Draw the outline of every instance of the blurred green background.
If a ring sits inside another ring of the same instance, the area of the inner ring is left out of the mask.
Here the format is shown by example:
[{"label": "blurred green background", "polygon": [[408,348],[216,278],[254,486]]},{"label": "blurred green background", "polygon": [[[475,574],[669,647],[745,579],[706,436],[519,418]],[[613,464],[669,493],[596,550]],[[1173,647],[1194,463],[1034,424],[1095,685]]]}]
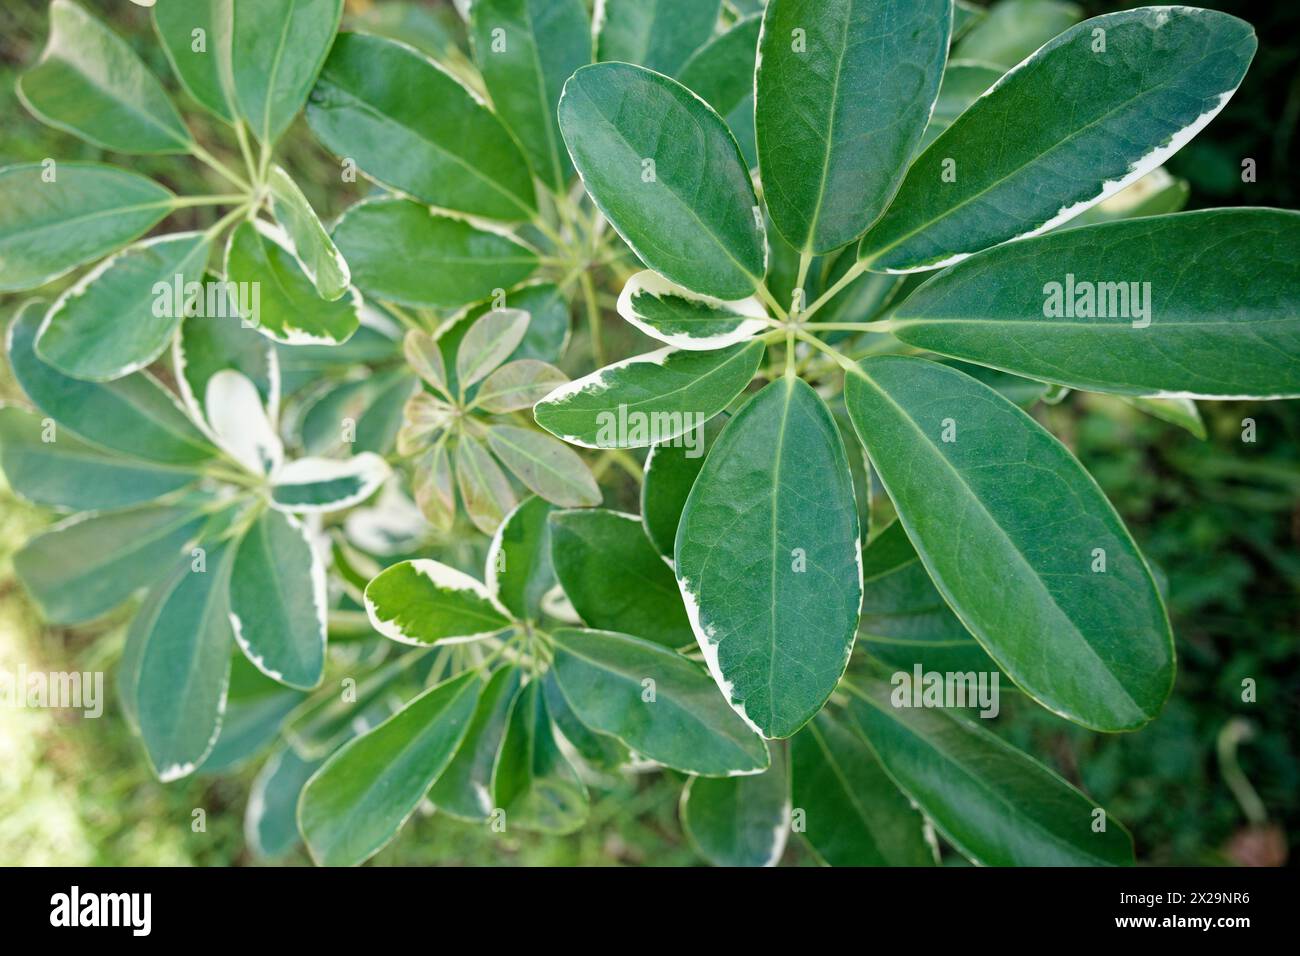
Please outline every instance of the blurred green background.
[{"label": "blurred green background", "polygon": [[[1010,693],[994,729],[1044,760],[1107,806],[1133,831],[1141,863],[1175,865],[1228,864],[1279,865],[1295,857],[1300,811],[1300,403],[1202,403],[1209,436],[1205,442],[1113,399],[1075,394],[1034,413],[1087,464],[1151,559],[1166,575],[1180,658],[1176,691],[1162,715],[1140,733],[1107,737],[1082,731]],[[256,765],[226,775],[197,776],[166,786],[157,783],[115,705],[111,677],[122,643],[121,618],[74,630],[44,627],[12,574],[11,555],[52,516],[15,499],[0,479],[0,669],[106,671],[107,706],[103,718],[89,721],[70,711],[0,709],[0,865],[255,864],[241,833],[245,800]],[[1221,205],[1300,206],[1294,156],[1300,101],[1300,3],[1203,2],[1253,22],[1262,45],[1245,83],[1227,109],[1168,166],[1192,183],[1192,207]],[[375,864],[687,864],[697,862],[676,821],[680,777],[654,773],[630,776],[596,798],[590,826],[570,838],[490,834],[485,827],[419,815]],[[31,120],[13,93],[15,77],[39,55],[48,17],[43,0],[6,0],[0,11],[0,163],[102,157],[100,151]],[[335,165],[298,124],[285,154],[323,216],[332,217],[360,196],[365,185],[339,185]],[[83,0],[129,39],[158,75],[174,86],[144,10],[124,0]],[[424,46],[440,44],[436,4],[421,4],[436,15],[410,18],[405,4],[349,2],[349,12],[382,23]],[[211,192],[216,185],[199,165],[179,157],[129,157],[129,165],[180,192]],[[0,400],[20,398],[8,371],[0,368]],[[1140,4],[1087,2],[1079,5],[1090,15]],[[1257,182],[1241,182],[1241,160],[1256,159]],[[810,856],[792,841],[786,863],[810,863]],[[1257,682],[1256,703],[1242,702],[1242,681]],[[0,315],[6,323],[18,299],[0,296]],[[1256,441],[1242,442],[1242,421],[1255,421]],[[207,816],[203,833],[192,828],[196,808]],[[188,112],[204,138],[202,116]],[[1265,812],[1250,812],[1253,792]]]}]

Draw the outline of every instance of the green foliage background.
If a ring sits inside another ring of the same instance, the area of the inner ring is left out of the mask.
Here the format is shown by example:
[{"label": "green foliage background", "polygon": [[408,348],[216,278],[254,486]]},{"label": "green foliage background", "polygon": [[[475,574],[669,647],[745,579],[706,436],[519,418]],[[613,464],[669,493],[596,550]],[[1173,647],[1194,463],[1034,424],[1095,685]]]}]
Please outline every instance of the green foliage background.
[{"label": "green foliage background", "polygon": [[[1210,440],[1204,442],[1103,395],[1076,395],[1036,413],[1087,464],[1146,552],[1166,574],[1179,654],[1178,686],[1161,716],[1139,734],[1093,735],[1007,693],[995,730],[1043,759],[1110,808],[1136,835],[1138,861],[1154,864],[1278,863],[1296,855],[1300,820],[1300,409],[1296,403],[1202,403]],[[68,711],[0,711],[0,864],[209,865],[254,863],[240,831],[252,768],[233,775],[198,775],[164,787],[153,778],[115,704],[111,679],[123,638],[120,620],[72,630],[43,626],[12,575],[11,555],[28,536],[51,519],[0,487],[0,669],[106,671],[105,717],[88,721]],[[1211,205],[1300,206],[1293,161],[1300,108],[1300,8],[1294,2],[1203,2],[1255,24],[1262,45],[1247,80],[1224,114],[1168,165],[1192,183],[1192,208]],[[493,835],[483,826],[420,816],[374,864],[686,864],[697,862],[676,821],[680,781],[665,773],[630,776],[595,800],[591,824],[574,836]],[[0,13],[0,162],[99,158],[98,150],[31,120],[13,95],[15,77],[38,53],[47,28],[45,0],[7,0]],[[299,124],[290,134],[285,155],[323,218],[331,218],[363,194],[366,184],[339,184],[335,165]],[[85,5],[127,36],[160,78],[173,82],[144,10],[121,0],[87,0]],[[211,191],[199,166],[171,157],[132,157],[129,165],[178,191]],[[1228,780],[1234,762],[1262,800],[1270,820],[1253,831]],[[1217,745],[1227,726],[1244,719],[1252,734],[1226,763]],[[1258,160],[1258,182],[1244,185],[1238,173],[1244,156]],[[1240,685],[1248,677],[1258,682],[1258,702],[1242,703]],[[1087,2],[1089,16],[1139,4]],[[0,370],[0,400],[18,397],[7,371]],[[812,862],[797,842],[790,843],[785,863]],[[1241,442],[1241,421],[1255,419],[1257,442]],[[0,296],[0,314],[7,323],[17,298]],[[196,808],[206,812],[206,833],[191,830]],[[350,13],[371,5],[349,1]]]}]

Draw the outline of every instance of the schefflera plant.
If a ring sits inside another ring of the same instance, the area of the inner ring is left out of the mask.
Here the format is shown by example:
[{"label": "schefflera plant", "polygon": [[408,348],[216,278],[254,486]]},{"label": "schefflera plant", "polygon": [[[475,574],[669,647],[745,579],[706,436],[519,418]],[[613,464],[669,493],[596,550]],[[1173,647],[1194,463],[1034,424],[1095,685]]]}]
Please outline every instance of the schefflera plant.
[{"label": "schefflera plant", "polygon": [[[646,514],[660,485],[676,486],[681,504],[658,537],[705,664],[734,713],[766,740],[792,740],[779,773],[692,781],[684,797],[684,823],[721,860],[768,859],[790,805],[803,809],[809,843],[834,862],[904,862],[917,857],[888,801],[902,793],[963,856],[987,864],[1129,863],[1133,847],[1122,826],[1054,773],[951,710],[900,707],[893,668],[997,672],[1051,712],[1097,732],[1133,731],[1156,717],[1174,686],[1172,628],[1149,566],[1116,512],[1073,454],[1006,395],[1072,389],[1124,395],[1174,417],[1195,415],[1189,399],[1278,399],[1300,396],[1300,214],[1273,209],[1220,209],[1110,221],[1100,205],[1156,168],[1216,116],[1238,87],[1257,46],[1251,26],[1223,13],[1184,7],[1141,8],[1087,20],[1055,36],[926,131],[944,80],[954,10],[948,0],[770,0],[762,17],[753,82],[756,178],[739,132],[684,83],[638,65],[606,62],[578,70],[564,88],[558,124],[589,195],[646,266],[619,297],[622,316],[667,347],[614,364],[558,389],[535,407],[537,422],[568,442],[592,448],[663,443],[729,410],[702,466],[682,464],[661,444],[646,461]],[[846,416],[898,521],[863,533],[852,460],[836,419]],[[926,613],[907,628],[894,615],[908,605]],[[1092,209],[1097,224],[1066,228]],[[870,652],[853,656],[860,629]]]}]

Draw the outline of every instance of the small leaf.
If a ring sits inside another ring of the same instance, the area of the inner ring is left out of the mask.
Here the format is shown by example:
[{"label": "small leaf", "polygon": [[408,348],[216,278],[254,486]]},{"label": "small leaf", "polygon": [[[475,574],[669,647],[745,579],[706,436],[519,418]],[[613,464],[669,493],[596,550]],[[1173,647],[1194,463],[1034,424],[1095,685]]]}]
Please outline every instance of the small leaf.
[{"label": "small leaf", "polygon": [[421,512],[436,530],[445,533],[452,528],[456,516],[454,487],[451,460],[446,441],[436,444],[417,464],[412,480],[414,499]]},{"label": "small leaf", "polygon": [[599,60],[636,64],[669,76],[675,75],[694,51],[708,40],[718,22],[721,0],[607,0],[602,4],[603,18],[598,20],[597,48]]},{"label": "small leaf", "polygon": [[753,341],[710,352],[688,352],[666,348],[622,361],[557,388],[534,407],[534,415],[539,425],[566,442],[592,448],[642,447],[672,441],[723,411],[751,382],[765,351],[762,342]]},{"label": "small leaf", "polygon": [[291,239],[298,257],[320,296],[327,301],[337,300],[347,292],[351,279],[349,267],[322,224],[308,201],[292,178],[278,165],[272,165],[268,182],[275,216]]},{"label": "small leaf", "polygon": [[161,466],[107,452],[84,442],[68,430],[48,429],[39,416],[25,409],[10,405],[0,407],[0,464],[10,488],[20,496],[35,503],[76,510],[104,510],[120,508],[153,500],[198,480],[196,472],[178,468]]},{"label": "small leaf", "polygon": [[559,123],[571,156],[593,201],[645,265],[689,290],[726,300],[743,298],[753,293],[765,273],[764,228],[746,165],[730,132],[712,108],[674,80],[626,63],[603,63],[581,68],[568,80],[559,107]]},{"label": "small leaf", "polygon": [[307,781],[320,766],[321,761],[301,758],[290,746],[280,746],[265,762],[251,784],[244,819],[245,838],[254,855],[262,859],[275,859],[283,856],[299,844],[301,839],[297,826],[296,811],[301,792]]},{"label": "small leaf", "polygon": [[495,804],[505,812],[506,825],[552,834],[567,834],[579,829],[586,820],[588,812],[588,791],[556,744],[540,680],[534,679],[517,694],[511,709],[492,777],[492,791]]},{"label": "small leaf", "polygon": [[486,563],[487,590],[517,619],[540,620],[542,600],[556,583],[551,553],[552,541],[548,519],[554,507],[540,498],[530,496],[507,515],[491,540]]},{"label": "small leaf", "polygon": [[1197,406],[1193,400],[1188,398],[1160,398],[1129,396],[1122,400],[1148,415],[1183,428],[1204,442],[1208,436]]},{"label": "small leaf", "polygon": [[474,525],[485,534],[492,535],[504,518],[516,506],[516,498],[508,480],[492,456],[477,439],[464,435],[457,445],[455,457],[455,472],[457,484],[465,510]]},{"label": "small leaf", "polygon": [[491,779],[513,704],[520,686],[521,676],[519,668],[503,667],[491,675],[483,689],[463,740],[451,762],[435,782],[429,793],[429,798],[440,812],[457,818],[475,822],[486,820],[496,807],[491,793]]},{"label": "small leaf", "polygon": [[433,206],[498,220],[529,220],[536,212],[535,195],[524,154],[501,122],[474,95],[444,69],[403,44],[364,34],[344,33],[337,36],[307,109],[308,124],[324,145],[338,155],[352,160],[374,180]]},{"label": "small leaf", "polygon": [[1173,686],[1174,652],[1169,620],[1145,561],[1114,509],[1072,455],[1039,424],[994,391],[955,370],[915,357],[883,356],[865,360],[846,380],[845,399],[851,418],[917,552],[946,601],[1002,670],[1031,696],[1056,713],[1092,729],[1117,732],[1142,726],[1158,713]]},{"label": "small leaf", "polygon": [[557,578],[580,618],[592,628],[630,634],[671,648],[691,645],[693,633],[671,571],[646,538],[636,517],[612,511],[594,509],[554,513],[550,520],[552,557]]},{"label": "small leaf", "polygon": [[933,866],[934,857],[925,841],[922,817],[890,779],[867,743],[856,733],[823,711],[791,740],[792,803],[805,812],[804,837],[820,859],[831,866]]},{"label": "small leaf", "polygon": [[366,611],[374,628],[389,639],[402,643],[421,646],[472,641],[498,632],[511,625],[511,616],[484,585],[462,572],[433,560],[423,559],[401,562],[388,568],[371,580],[365,591]]},{"label": "small leaf", "polygon": [[230,585],[230,620],[236,640],[250,661],[267,676],[287,686],[308,689],[317,686],[322,679],[325,659],[327,598],[325,567],[302,525],[292,517],[268,508],[257,518],[238,544]]},{"label": "small leaf", "polygon": [[695,294],[670,282],[653,271],[645,270],[631,277],[624,286],[617,303],[619,315],[642,332],[675,348],[700,351],[714,350],[746,341],[771,328],[772,324],[763,305],[755,298],[727,302]]},{"label": "small leaf", "polygon": [[[224,370],[237,372],[253,384],[267,415],[277,419],[280,395],[280,365],[277,353],[271,342],[239,319],[235,308],[227,304],[216,309],[219,314],[190,315],[183,319],[174,343],[173,355],[177,385],[192,418],[197,421],[209,421],[207,402],[208,385],[215,375]],[[226,287],[222,281],[209,278],[205,284],[205,295],[224,299]]]},{"label": "small leaf", "polygon": [[1064,866],[1132,865],[1132,839],[1119,821],[1104,815],[1105,829],[1098,830],[1098,804],[1042,765],[973,722],[940,709],[915,709],[892,706],[890,684],[870,679],[852,688],[852,716],[888,773],[948,841],[966,857],[982,865],[1019,866]]},{"label": "small leaf", "polygon": [[614,736],[638,754],[685,773],[714,776],[761,772],[770,764],[766,744],[744,724],[726,704],[704,670],[681,655],[642,639],[609,632],[560,628],[552,634],[556,647],[554,671],[566,700],[583,723],[597,732]]},{"label": "small leaf", "polygon": [[436,214],[409,199],[370,199],[350,207],[336,225],[332,236],[350,265],[355,283],[369,294],[399,303],[421,307],[456,307],[481,299],[497,288],[512,285],[531,275],[537,266],[537,254],[507,235],[478,228],[463,220]]},{"label": "small leaf", "polygon": [[338,511],[361,502],[375,492],[391,473],[391,469],[383,458],[371,452],[364,452],[348,459],[302,458],[286,464],[274,477],[272,488],[272,506],[284,511],[301,513]]},{"label": "small leaf", "polygon": [[[1240,83],[1257,45],[1249,24],[1219,12],[1183,7],[1149,7],[1092,18],[1060,34],[1007,74],[914,160],[890,208],[862,240],[858,254],[874,271],[907,272],[947,266],[992,245],[1048,231],[1127,186],[1171,157],[1221,110]],[[1043,89],[1059,91],[1049,108],[1044,106]],[[1105,51],[1095,51],[1097,30],[1105,37]]]},{"label": "small leaf", "polygon": [[205,405],[209,410],[211,430],[218,444],[234,459],[255,475],[267,475],[275,473],[282,463],[284,455],[283,445],[253,382],[234,369],[221,369],[208,381]]},{"label": "small leaf", "polygon": [[681,83],[701,97],[720,115],[735,137],[747,166],[752,169],[758,164],[754,125],[754,72],[762,17],[757,14],[745,17],[694,52],[677,75]]},{"label": "small leaf", "polygon": [[475,59],[495,110],[523,146],[535,174],[552,190],[561,194],[573,170],[556,122],[556,109],[564,82],[576,69],[591,62],[590,26],[583,0],[478,0],[471,9],[470,34]]},{"label": "small leaf", "polygon": [[755,78],[755,125],[765,200],[775,225],[793,248],[801,252],[826,253],[860,237],[891,203],[928,121],[944,69],[951,25],[952,0],[775,0],[766,7]]},{"label": "small leaf", "polygon": [[[931,278],[899,307],[891,324],[899,338],[912,345],[1045,381],[1082,389],[1136,395],[1224,398],[1282,398],[1300,396],[1300,212],[1264,209],[1222,209],[1119,221],[1056,233],[992,249]],[[1169,274],[1166,263],[1180,262],[1179,274]]]},{"label": "small leaf", "polygon": [[542,432],[508,425],[492,425],[487,430],[488,445],[505,466],[531,491],[550,502],[563,507],[576,507],[598,505],[602,499],[599,487],[587,466],[571,448]]},{"label": "small leaf", "polygon": [[495,369],[511,355],[522,340],[530,320],[528,313],[515,309],[502,309],[487,313],[472,324],[461,341],[457,353],[456,366],[458,386],[462,393]]},{"label": "small leaf", "polygon": [[224,258],[227,281],[248,285],[254,292],[250,294],[250,303],[240,302],[242,317],[269,338],[290,345],[315,344],[337,344],[347,341],[360,325],[361,297],[354,291],[333,302],[326,303],[317,295],[313,279],[292,251],[288,237],[282,229],[260,220],[244,221],[231,233]]},{"label": "small leaf", "polygon": [[[38,287],[69,272],[77,266],[109,254],[149,230],[172,210],[175,197],[168,189],[140,175],[105,165],[67,161],[48,168],[43,164],[21,164],[0,168],[0,291],[12,291]],[[45,179],[52,171],[54,179]]]},{"label": "small leaf", "polygon": [[426,383],[449,399],[453,397],[448,385],[446,367],[437,340],[427,332],[413,329],[407,332],[403,342],[403,354],[407,363]]},{"label": "small leaf", "polygon": [[167,349],[182,318],[185,296],[172,291],[202,279],[209,251],[209,236],[195,232],[148,238],[101,262],[55,301],[44,319],[36,343],[37,353],[49,364],[74,377],[95,381],[119,379],[152,363]]},{"label": "small leaf", "polygon": [[[232,65],[233,0],[188,0],[184,3],[165,3],[153,5],[153,21],[164,51],[180,83],[196,102],[227,123],[233,123],[235,118]],[[195,33],[203,30],[204,45],[197,50]]]},{"label": "small leaf", "polygon": [[164,89],[130,46],[99,20],[68,0],[55,0],[50,6],[50,35],[38,64],[18,79],[17,88],[20,99],[39,120],[107,149],[130,154],[186,152],[193,139]]},{"label": "small leaf", "polygon": [[822,398],[801,379],[783,378],[768,385],[734,415],[715,442],[688,499],[677,534],[675,568],[679,586],[697,640],[712,673],[728,702],[750,725],[769,737],[790,737],[824,705],[845,671],[852,649],[862,595],[858,516],[848,462],[838,430]]},{"label": "small leaf", "polygon": [[500,303],[491,299],[472,308],[458,321],[440,334],[440,341],[449,342],[458,332],[461,336],[478,317],[498,307],[519,309],[530,313],[531,319],[523,341],[510,357],[511,361],[530,358],[555,363],[564,354],[570,335],[570,300],[567,292],[553,283],[531,280],[509,291]]},{"label": "small leaf", "polygon": [[306,784],[298,808],[299,826],[313,860],[321,865],[358,865],[375,854],[394,838],[451,761],[465,736],[483,684],[472,670],[426,690],[385,722],[337,751]]},{"label": "small leaf", "polygon": [[684,831],[697,851],[712,864],[721,867],[752,867],[775,866],[783,854],[790,829],[791,813],[790,777],[783,754],[773,760],[770,768],[762,774],[720,778],[691,777],[682,791],[679,811]]},{"label": "small leaf", "polygon": [[631,762],[631,754],[621,742],[612,736],[595,732],[582,723],[567,702],[551,668],[541,679],[543,695],[555,732],[563,738],[589,767],[598,770],[615,770]]},{"label": "small leaf", "polygon": [[979,11],[984,17],[972,25],[954,51],[954,58],[980,60],[1010,69],[1050,40],[1078,22],[1082,15],[1080,8],[1073,3],[1056,0],[1001,0],[986,11]]},{"label": "small leaf", "polygon": [[501,366],[485,378],[476,395],[475,401],[479,407],[490,413],[501,414],[528,409],[569,380],[565,374],[550,364],[533,359],[524,359]]}]

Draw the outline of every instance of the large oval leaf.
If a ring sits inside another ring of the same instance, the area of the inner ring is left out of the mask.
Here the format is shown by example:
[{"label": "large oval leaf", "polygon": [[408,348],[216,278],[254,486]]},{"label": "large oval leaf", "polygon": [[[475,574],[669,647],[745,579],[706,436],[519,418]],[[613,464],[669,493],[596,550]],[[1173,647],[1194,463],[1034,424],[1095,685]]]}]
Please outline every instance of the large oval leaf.
[{"label": "large oval leaf", "polygon": [[718,112],[734,135],[747,165],[751,168],[757,165],[754,124],[754,71],[762,17],[757,14],[745,17],[725,32],[715,37],[693,54],[677,74],[680,82],[701,97]]},{"label": "large oval leaf", "polygon": [[167,349],[182,318],[186,294],[173,291],[203,278],[209,249],[209,236],[195,231],[146,239],[107,259],[61,295],[46,314],[35,345],[41,358],[59,370],[78,378],[96,381],[114,380],[151,364]]},{"label": "large oval leaf", "polygon": [[726,423],[691,491],[676,535],[675,566],[679,587],[700,647],[725,698],[750,725],[770,738],[791,736],[822,707],[843,674],[851,653],[862,595],[858,519],[849,466],[839,432],[823,400],[800,379],[783,378],[767,386]]},{"label": "large oval leaf", "polygon": [[386,569],[370,581],[365,591],[366,610],[372,624],[378,632],[395,641],[422,646],[443,643],[457,643],[485,637],[510,626],[511,617],[484,585],[462,572],[433,560],[421,559],[404,561]]},{"label": "large oval leaf", "polygon": [[572,159],[595,203],[646,265],[687,289],[722,299],[741,299],[753,293],[765,273],[764,228],[747,168],[733,137],[715,111],[686,88],[664,76],[624,63],[603,63],[579,69],[566,84],[559,106],[559,123]]},{"label": "large oval leaf", "polygon": [[940,709],[894,707],[891,701],[891,685],[868,678],[852,688],[851,709],[857,724],[889,774],[951,844],[975,863],[1000,866],[1124,865],[1133,863],[1133,842],[1122,824],[1052,771],[969,720]]},{"label": "large oval leaf", "polygon": [[931,278],[899,307],[889,327],[908,344],[1045,381],[1093,391],[1214,398],[1279,398],[1300,396],[1300,212],[1264,209],[1221,209],[1121,221],[1065,231],[992,249]]},{"label": "large oval leaf", "polygon": [[[229,124],[235,120],[233,80],[231,72],[233,17],[234,0],[187,0],[183,3],[165,3],[153,5],[154,25],[164,51],[181,84],[199,104]],[[202,31],[203,44],[198,43],[195,31]]]},{"label": "large oval leaf", "polygon": [[17,92],[27,107],[42,121],[75,134],[99,146],[124,153],[170,153],[187,151],[193,139],[162,87],[131,47],[99,20],[68,0],[54,0],[50,7],[50,37],[37,65],[18,79]]},{"label": "large oval leaf", "polygon": [[336,226],[332,236],[350,265],[356,284],[370,294],[403,304],[418,306],[457,307],[490,295],[495,288],[506,288],[529,276],[537,268],[537,255],[530,249],[504,234],[477,228],[463,220],[437,215],[417,203],[395,198],[365,201],[350,208]]},{"label": "large oval leaf", "polygon": [[683,789],[679,813],[684,831],[699,853],[714,865],[722,867],[747,867],[776,866],[784,852],[791,825],[790,781],[785,755],[774,756],[770,769],[761,774],[722,778],[692,777]]},{"label": "large oval leaf", "polygon": [[338,36],[307,107],[307,120],[313,131],[330,150],[351,160],[377,181],[439,207],[500,220],[529,219],[535,212],[535,197],[528,167],[520,148],[499,120],[456,79],[409,47],[377,37],[347,33]]},{"label": "large oval leaf", "polygon": [[858,254],[876,271],[913,271],[941,267],[1001,242],[1044,232],[1095,205],[1163,163],[1217,115],[1240,83],[1257,45],[1250,25],[1222,13],[1185,7],[1151,7],[1100,16],[1066,30],[1000,79],[914,161],[890,209],[863,239]]},{"label": "large oval leaf", "polygon": [[766,203],[774,223],[795,250],[823,254],[858,238],[879,217],[895,193],[928,122],[944,70],[951,24],[952,0],[770,0],[765,11],[755,82],[757,147]]},{"label": "large oval leaf", "polygon": [[1137,728],[1155,717],[1172,688],[1175,653],[1168,618],[1146,563],[1115,510],[1068,450],[1029,416],[992,389],[954,369],[918,358],[884,356],[868,359],[847,376],[845,396],[851,418],[915,548],[948,604],[1001,668],[1030,695],[1056,713],[1096,730],[1115,731]]},{"label": "large oval leaf", "polygon": [[691,644],[693,635],[672,574],[643,533],[639,520],[634,516],[598,509],[558,512],[550,518],[552,556],[556,575],[576,613],[591,627],[634,635],[668,647],[678,648]]},{"label": "large oval leaf", "polygon": [[613,735],[638,754],[680,771],[707,776],[724,776],[762,771],[770,764],[766,744],[729,709],[702,668],[681,655],[644,640],[616,633],[562,628],[553,633],[556,647],[554,671],[564,696],[580,721],[598,733]]},{"label": "large oval leaf", "polygon": [[147,178],[128,171],[93,163],[61,162],[55,167],[31,163],[0,168],[0,292],[39,287],[81,264],[112,252],[147,231],[170,212],[175,197],[169,190]]},{"label": "large oval leaf", "polygon": [[752,341],[713,351],[691,352],[666,348],[622,361],[557,388],[533,408],[538,424],[567,442],[593,448],[644,447],[686,437],[724,409],[751,381],[765,352],[762,342]]},{"label": "large oval leaf", "polygon": [[583,0],[479,0],[471,7],[470,34],[475,59],[497,112],[524,147],[535,174],[555,192],[562,192],[573,169],[559,133],[556,110],[564,82],[576,69],[591,62],[590,26]]},{"label": "large oval leaf", "polygon": [[305,785],[298,807],[299,825],[313,860],[322,865],[357,865],[368,859],[394,838],[454,756],[467,731],[482,685],[475,671],[471,671],[426,690],[382,724],[338,750]]}]

